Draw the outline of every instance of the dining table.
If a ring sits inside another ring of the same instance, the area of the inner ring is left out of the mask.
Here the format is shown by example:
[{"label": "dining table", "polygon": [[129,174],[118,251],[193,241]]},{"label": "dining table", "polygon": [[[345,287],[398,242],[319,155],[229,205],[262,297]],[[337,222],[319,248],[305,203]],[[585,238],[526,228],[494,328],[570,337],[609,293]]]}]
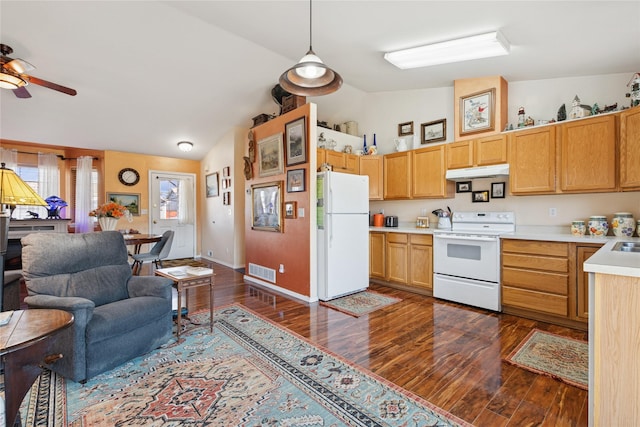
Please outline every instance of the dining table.
[{"label": "dining table", "polygon": [[145,244],[159,242],[162,238],[162,234],[145,234],[137,233],[135,234],[125,234],[123,235],[126,245],[134,247],[133,254],[139,254],[142,245]]}]

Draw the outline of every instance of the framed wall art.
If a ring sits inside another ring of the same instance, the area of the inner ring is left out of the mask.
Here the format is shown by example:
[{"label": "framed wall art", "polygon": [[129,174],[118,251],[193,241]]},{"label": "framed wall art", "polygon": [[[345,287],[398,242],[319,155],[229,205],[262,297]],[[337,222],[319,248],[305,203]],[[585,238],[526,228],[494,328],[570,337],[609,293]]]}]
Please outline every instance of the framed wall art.
[{"label": "framed wall art", "polygon": [[231,203],[231,193],[227,191],[223,193],[223,205],[230,205]]},{"label": "framed wall art", "polygon": [[488,189],[483,191],[473,191],[472,194],[472,201],[473,203],[482,202],[489,202],[489,193]]},{"label": "framed wall art", "polygon": [[258,159],[259,177],[264,177],[273,175],[282,174],[284,170],[283,165],[283,151],[282,134],[276,134],[258,141]]},{"label": "framed wall art", "polygon": [[219,196],[219,176],[218,171],[210,174],[206,175],[206,197],[215,197]]},{"label": "framed wall art", "polygon": [[466,135],[481,132],[490,131],[494,129],[495,117],[495,112],[494,108],[495,102],[495,87],[488,90],[474,93],[460,98],[460,135]]},{"label": "framed wall art", "polygon": [[446,139],[446,119],[441,119],[434,121],[430,122],[421,124],[421,144],[434,143],[432,142],[445,141]]},{"label": "framed wall art", "polygon": [[287,170],[287,192],[291,193],[292,192],[305,192],[305,169],[296,169],[294,170]]},{"label": "framed wall art", "polygon": [[257,184],[251,185],[252,201],[252,229],[257,230],[278,232],[282,232],[282,192],[283,182],[280,181]]},{"label": "framed wall art", "polygon": [[463,181],[459,182],[456,182],[456,193],[464,193],[471,192],[472,190],[472,181],[467,181],[461,182]]},{"label": "framed wall art", "polygon": [[398,136],[404,136],[413,135],[414,133],[414,128],[413,130],[414,122],[412,121],[408,122],[406,122],[398,124]]},{"label": "framed wall art", "polygon": [[228,166],[223,168],[223,177],[227,178],[230,177],[230,167]]},{"label": "framed wall art", "polygon": [[298,164],[306,163],[307,159],[306,127],[305,120],[305,116],[288,123],[285,126],[286,160],[286,166],[292,166]]},{"label": "framed wall art", "polygon": [[499,182],[495,183],[491,183],[491,198],[505,198],[505,182]]},{"label": "framed wall art", "polygon": [[140,193],[107,193],[107,201],[112,202],[119,204],[123,206],[133,215],[140,215]]},{"label": "framed wall art", "polygon": [[288,201],[290,202],[285,202],[284,206],[284,210],[285,214],[284,215],[285,219],[296,219],[297,217],[297,202],[295,201]]}]

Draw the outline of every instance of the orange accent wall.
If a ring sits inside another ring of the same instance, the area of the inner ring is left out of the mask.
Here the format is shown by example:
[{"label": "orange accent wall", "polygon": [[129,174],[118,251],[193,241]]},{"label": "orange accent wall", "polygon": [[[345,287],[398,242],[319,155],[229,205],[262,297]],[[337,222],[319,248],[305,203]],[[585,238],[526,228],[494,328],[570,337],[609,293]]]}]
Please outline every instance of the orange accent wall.
[{"label": "orange accent wall", "polygon": [[[310,204],[311,197],[310,190],[310,179],[315,179],[315,173],[311,177],[310,170],[311,149],[315,150],[316,143],[310,143],[311,105],[307,104],[253,128],[256,145],[256,160],[253,164],[254,178],[245,183],[245,248],[246,274],[249,275],[249,262],[276,270],[276,286],[304,296],[310,296],[310,277],[311,273],[310,258],[310,225],[311,215],[315,215],[315,206],[312,211]],[[297,202],[297,208],[304,208],[305,217],[293,219],[283,219],[283,232],[252,230],[252,208],[251,191],[252,185],[282,180],[283,185],[282,202],[293,201]],[[278,133],[282,133],[284,160],[284,174],[260,178],[258,163],[258,142],[262,139]],[[286,167],[286,157],[285,124],[305,116],[307,147],[307,163]],[[305,169],[305,192],[286,193],[286,170]],[[284,273],[278,273],[280,263],[284,265]]]},{"label": "orange accent wall", "polygon": [[[140,194],[140,208],[149,211],[149,170],[188,173],[196,174],[196,229],[200,230],[200,207],[202,203],[203,192],[198,191],[201,187],[200,161],[164,157],[125,152],[104,151],[104,190],[100,195],[100,204],[105,201],[106,193],[112,192]],[[144,233],[148,232],[149,214],[134,216],[133,222],[119,221],[118,228],[132,228]],[[124,168],[135,168],[140,175],[140,180],[135,186],[127,186],[121,183],[118,178],[119,171]],[[198,232],[197,236],[196,251],[200,254],[200,237]]]}]

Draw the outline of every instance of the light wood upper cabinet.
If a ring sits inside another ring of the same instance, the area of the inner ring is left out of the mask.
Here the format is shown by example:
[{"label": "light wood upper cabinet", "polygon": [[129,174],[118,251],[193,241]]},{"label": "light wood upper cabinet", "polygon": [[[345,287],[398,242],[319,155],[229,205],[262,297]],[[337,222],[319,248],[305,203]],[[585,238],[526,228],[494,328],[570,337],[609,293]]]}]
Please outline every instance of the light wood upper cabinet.
[{"label": "light wood upper cabinet", "polygon": [[508,138],[510,173],[510,193],[519,195],[528,194],[544,194],[555,193],[556,187],[556,126],[545,126],[509,133]]},{"label": "light wood upper cabinet", "polygon": [[473,140],[466,140],[468,141],[453,142],[446,145],[447,169],[456,169],[472,167],[474,162]]},{"label": "light wood upper cabinet", "polygon": [[564,192],[581,192],[616,191],[616,115],[608,115],[607,116],[597,117],[560,124],[560,189]]},{"label": "light wood upper cabinet", "polygon": [[507,139],[505,135],[498,134],[478,139],[450,143],[446,145],[447,163],[447,169],[453,169],[466,168],[476,166],[482,166],[505,163],[508,161],[507,152]]},{"label": "light wood upper cabinet", "polygon": [[423,148],[411,151],[412,158],[411,162],[412,170],[411,196],[415,198],[449,198],[454,196],[455,190],[455,183],[452,181],[447,181],[445,177],[446,173],[446,145],[438,145],[436,146]]},{"label": "light wood upper cabinet", "polygon": [[359,156],[359,174],[369,176],[369,200],[383,200],[383,157],[378,155],[372,155],[370,156]]},{"label": "light wood upper cabinet", "polygon": [[411,156],[409,151],[405,151],[384,155],[383,165],[384,193],[384,199],[406,199],[411,198]]},{"label": "light wood upper cabinet", "polygon": [[623,191],[640,189],[640,169],[639,164],[640,160],[640,106],[628,110],[620,113],[620,143],[619,148],[620,152],[619,161],[620,166],[619,173],[620,186]]},{"label": "light wood upper cabinet", "polygon": [[508,161],[508,148],[506,135],[493,135],[475,140],[475,147],[474,160],[476,166],[482,166],[507,163]]},{"label": "light wood upper cabinet", "polygon": [[359,161],[358,156],[333,150],[321,149],[317,149],[317,163],[319,166],[323,163],[327,163],[332,166],[334,171],[337,172],[359,174]]}]

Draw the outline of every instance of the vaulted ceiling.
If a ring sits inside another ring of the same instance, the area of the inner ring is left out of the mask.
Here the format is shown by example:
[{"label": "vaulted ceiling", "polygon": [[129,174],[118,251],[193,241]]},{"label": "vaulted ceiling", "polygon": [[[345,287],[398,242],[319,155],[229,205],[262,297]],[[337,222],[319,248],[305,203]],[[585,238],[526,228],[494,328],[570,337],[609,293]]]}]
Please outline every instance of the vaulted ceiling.
[{"label": "vaulted ceiling", "polygon": [[[275,1],[1,1],[0,6],[0,41],[13,47],[15,56],[37,66],[32,75],[77,89],[78,95],[73,97],[34,85],[27,86],[33,98],[18,100],[10,90],[0,90],[0,138],[68,146],[125,151],[200,159],[221,136],[235,126],[250,127],[252,116],[278,110],[269,93],[281,73],[299,60],[309,47],[309,3],[305,0]],[[619,73],[640,72],[640,1],[347,1],[317,0],[313,2],[313,48],[323,61],[342,75],[345,87],[336,93],[312,101],[320,103],[358,94],[452,86],[455,79],[502,74],[508,82]],[[513,47],[509,56],[403,71],[382,59],[386,51],[491,31],[499,29]],[[195,142],[194,150],[187,154],[177,151],[176,142],[186,139]]]}]

